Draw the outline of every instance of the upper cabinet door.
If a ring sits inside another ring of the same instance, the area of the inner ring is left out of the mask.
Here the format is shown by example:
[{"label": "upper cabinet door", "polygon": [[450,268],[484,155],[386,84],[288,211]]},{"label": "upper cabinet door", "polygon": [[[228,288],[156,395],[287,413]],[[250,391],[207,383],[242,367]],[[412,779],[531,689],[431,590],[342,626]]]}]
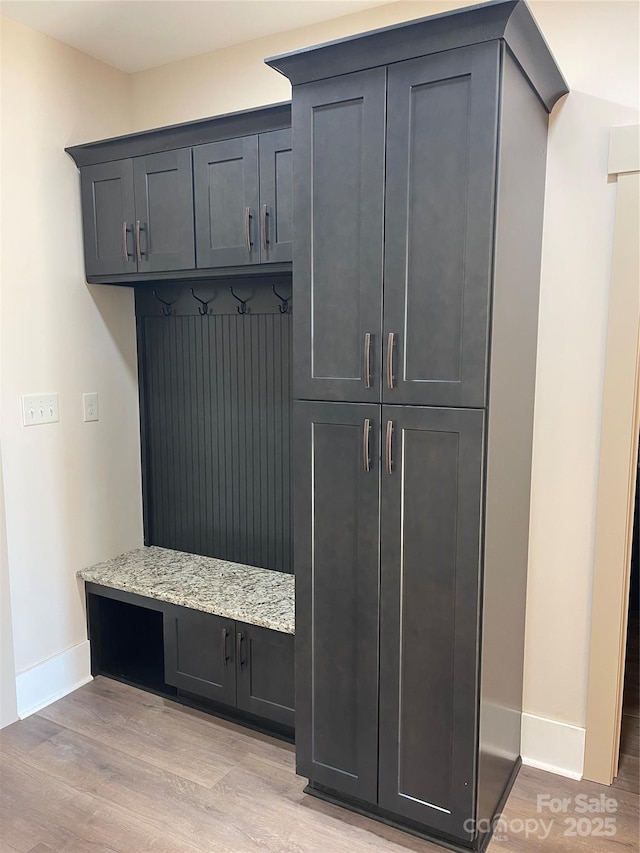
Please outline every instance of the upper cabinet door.
[{"label": "upper cabinet door", "polygon": [[294,202],[294,302],[295,306],[293,384],[295,398],[337,401],[376,401],[380,399],[384,176],[384,125],[386,70],[381,68],[298,86],[293,100],[292,115],[295,165]]},{"label": "upper cabinet door", "polygon": [[388,80],[385,227],[384,323],[385,371],[383,396],[384,402],[431,405],[481,407],[485,404],[496,150],[499,58],[499,45],[494,42],[398,63],[390,67]]},{"label": "upper cabinet door", "polygon": [[195,268],[193,213],[193,188],[191,158],[191,150],[187,148],[134,158],[134,181],[136,218],[134,238],[139,272],[155,272]]},{"label": "upper cabinet door", "polygon": [[248,265],[260,262],[258,166],[258,139],[256,135],[197,146],[193,150],[195,201],[196,255],[198,268]]},{"label": "upper cabinet door", "polygon": [[384,457],[382,477],[381,546],[379,807],[470,842],[473,837],[464,822],[474,816],[477,693],[479,564],[482,488],[483,411],[475,410],[382,406]]},{"label": "upper cabinet door", "polygon": [[113,162],[84,167],[81,171],[81,190],[86,276],[133,273],[137,271],[134,243],[135,215],[133,184],[133,167],[131,158]]},{"label": "upper cabinet door", "polygon": [[288,262],[292,261],[293,189],[291,129],[285,129],[259,135],[260,201],[260,224],[261,262]]}]

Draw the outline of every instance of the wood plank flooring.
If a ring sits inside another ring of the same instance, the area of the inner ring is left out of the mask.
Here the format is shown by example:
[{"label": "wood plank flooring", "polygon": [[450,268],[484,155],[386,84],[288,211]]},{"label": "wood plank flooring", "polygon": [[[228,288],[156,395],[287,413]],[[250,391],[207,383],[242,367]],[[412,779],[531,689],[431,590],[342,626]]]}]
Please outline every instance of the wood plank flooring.
[{"label": "wood plank flooring", "polygon": [[[107,679],[99,678],[33,716],[0,731],[0,853],[195,853],[428,853],[442,848],[318,800],[302,793],[305,781],[295,775],[293,746]],[[615,789],[522,768],[488,853],[528,853],[532,851],[595,851],[599,853],[638,849],[638,797],[631,782]],[[567,820],[585,817],[575,812],[575,797],[579,794],[616,798],[612,838],[579,835],[587,824],[578,825],[575,836]],[[571,800],[569,812],[558,814],[538,809],[537,796],[543,794]],[[627,741],[634,746],[637,764],[638,739],[628,727]]]}]

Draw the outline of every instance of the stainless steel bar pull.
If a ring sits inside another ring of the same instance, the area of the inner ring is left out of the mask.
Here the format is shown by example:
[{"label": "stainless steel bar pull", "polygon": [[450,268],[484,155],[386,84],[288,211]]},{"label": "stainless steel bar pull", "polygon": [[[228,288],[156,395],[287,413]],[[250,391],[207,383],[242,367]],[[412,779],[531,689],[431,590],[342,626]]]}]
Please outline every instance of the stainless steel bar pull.
[{"label": "stainless steel bar pull", "polygon": [[268,205],[264,203],[262,210],[262,224],[263,246],[264,249],[267,250],[270,242],[269,239],[269,212]]},{"label": "stainless steel bar pull", "polygon": [[125,262],[129,262],[129,255],[127,243],[127,235],[128,231],[127,227],[127,223],[125,220],[123,223],[122,234],[123,256]]},{"label": "stainless steel bar pull", "polygon": [[250,253],[252,249],[251,234],[251,207],[245,207],[245,238],[247,251]]},{"label": "stainless steel bar pull", "polygon": [[141,240],[140,234],[141,230],[141,221],[137,219],[135,227],[136,252],[138,261],[142,261]]},{"label": "stainless steel bar pull", "polygon": [[364,338],[364,378],[365,388],[369,389],[371,386],[371,344],[372,336],[370,332],[366,332]]},{"label": "stainless steel bar pull", "polygon": [[389,389],[394,389],[393,359],[395,337],[394,333],[390,332],[388,336],[387,353],[387,385]]},{"label": "stainless steel bar pull", "polygon": [[365,418],[363,426],[362,451],[363,457],[363,467],[365,472],[369,472],[371,463],[370,454],[370,433],[371,429],[370,418]]},{"label": "stainless steel bar pull", "polygon": [[386,472],[390,475],[392,472],[393,467],[392,454],[392,444],[393,426],[393,422],[389,420],[386,427],[385,455],[386,461]]}]

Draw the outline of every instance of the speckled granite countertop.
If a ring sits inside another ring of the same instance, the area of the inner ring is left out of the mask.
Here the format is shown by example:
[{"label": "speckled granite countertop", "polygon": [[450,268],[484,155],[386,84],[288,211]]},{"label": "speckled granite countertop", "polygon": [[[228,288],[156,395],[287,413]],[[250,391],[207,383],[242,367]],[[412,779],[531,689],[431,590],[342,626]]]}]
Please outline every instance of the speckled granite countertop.
[{"label": "speckled granite countertop", "polygon": [[295,634],[294,607],[294,579],[293,575],[153,546],[139,549],[79,571],[78,576],[86,581],[187,607],[290,634]]}]

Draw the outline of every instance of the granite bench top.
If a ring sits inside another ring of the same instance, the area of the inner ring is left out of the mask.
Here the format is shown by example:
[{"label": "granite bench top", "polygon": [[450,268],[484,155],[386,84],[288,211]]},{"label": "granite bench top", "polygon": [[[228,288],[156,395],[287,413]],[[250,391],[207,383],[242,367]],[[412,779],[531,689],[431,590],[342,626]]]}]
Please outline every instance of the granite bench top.
[{"label": "granite bench top", "polygon": [[153,546],[138,549],[79,571],[78,576],[87,582],[137,594],[289,634],[295,634],[294,607],[294,575]]}]

